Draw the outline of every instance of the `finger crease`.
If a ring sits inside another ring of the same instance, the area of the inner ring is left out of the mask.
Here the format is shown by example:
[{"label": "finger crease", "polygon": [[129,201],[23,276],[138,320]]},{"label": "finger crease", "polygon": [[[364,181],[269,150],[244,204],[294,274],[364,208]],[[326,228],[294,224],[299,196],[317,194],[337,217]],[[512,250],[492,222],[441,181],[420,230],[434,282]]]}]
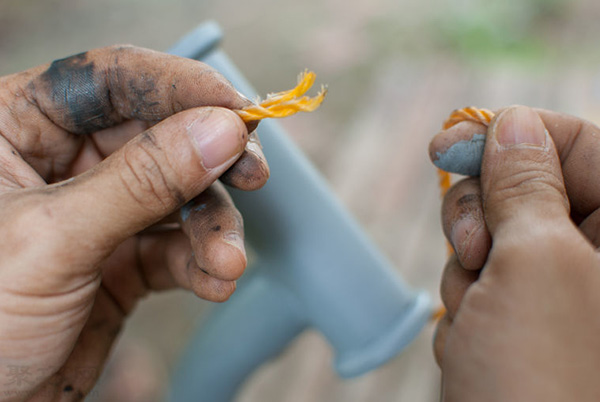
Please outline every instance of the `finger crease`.
[{"label": "finger crease", "polygon": [[104,291],[108,298],[117,309],[119,314],[123,317],[126,317],[129,313],[125,307],[117,298],[104,284],[105,283],[101,283],[100,288],[100,289]]}]

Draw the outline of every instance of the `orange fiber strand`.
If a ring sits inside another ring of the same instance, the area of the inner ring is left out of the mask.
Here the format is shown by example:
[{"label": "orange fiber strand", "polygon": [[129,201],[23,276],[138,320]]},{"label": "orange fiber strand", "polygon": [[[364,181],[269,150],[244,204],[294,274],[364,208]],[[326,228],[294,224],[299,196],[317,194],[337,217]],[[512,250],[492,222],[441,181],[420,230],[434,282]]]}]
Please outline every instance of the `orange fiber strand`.
[{"label": "orange fiber strand", "polygon": [[298,76],[298,83],[296,87],[290,90],[267,95],[267,98],[263,101],[235,111],[245,122],[260,120],[266,118],[281,118],[289,116],[301,111],[304,112],[311,112],[317,109],[323,101],[327,93],[327,89],[322,85],[321,90],[315,97],[303,96],[313,85],[317,74],[306,70]]},{"label": "orange fiber strand", "polygon": [[457,124],[464,121],[471,121],[484,124],[484,125],[488,126],[494,116],[494,113],[486,109],[481,109],[473,107],[465,107],[467,108],[458,109],[452,112],[443,124],[443,128],[444,130],[448,129]]},{"label": "orange fiber strand", "polygon": [[[446,130],[459,123],[465,121],[470,121],[483,124],[487,127],[490,123],[494,116],[493,112],[486,109],[481,109],[473,107],[467,107],[453,111],[443,124],[443,129]],[[439,183],[442,199],[446,194],[452,185],[451,178],[451,174],[442,170],[438,169]],[[446,310],[444,307],[440,307],[432,313],[431,320],[434,321],[438,321],[446,314]],[[448,255],[452,255],[454,251],[450,243],[447,243]]]},{"label": "orange fiber strand", "polygon": [[439,321],[446,313],[446,309],[442,306],[441,306],[435,310],[432,314],[431,319],[433,321]]}]

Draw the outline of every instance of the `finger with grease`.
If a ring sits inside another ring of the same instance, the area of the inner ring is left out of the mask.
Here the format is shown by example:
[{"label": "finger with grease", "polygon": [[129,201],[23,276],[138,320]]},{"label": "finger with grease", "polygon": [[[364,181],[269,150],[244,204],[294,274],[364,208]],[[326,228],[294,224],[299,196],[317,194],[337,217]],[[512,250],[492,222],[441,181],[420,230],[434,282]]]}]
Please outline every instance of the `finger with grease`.
[{"label": "finger with grease", "polygon": [[480,183],[478,178],[471,177],[463,180],[451,187],[444,198],[442,209],[442,223],[444,234],[452,246],[462,267],[467,270],[480,270],[485,264],[491,245],[491,238],[487,228],[484,216]]},{"label": "finger with grease", "polygon": [[220,181],[228,185],[244,191],[250,191],[257,190],[264,186],[270,176],[270,170],[258,136],[254,130],[249,136],[245,151],[235,164],[220,177]]},{"label": "finger with grease", "polygon": [[[20,113],[6,114],[0,123],[0,131],[13,145],[19,154],[48,182],[60,181],[72,175],[72,166],[76,164],[83,148],[91,142],[96,153],[103,158],[122,146],[136,135],[153,125],[184,110],[205,106],[217,106],[239,111],[254,104],[244,97],[217,71],[204,63],[132,46],[113,46],[88,51],[8,76],[0,77],[0,103]],[[257,189],[267,181],[268,171],[266,160],[256,148],[261,148],[255,140],[241,158],[244,167],[235,167],[228,172],[228,184],[243,189]],[[245,122],[249,133],[256,129],[257,121]]]},{"label": "finger with grease", "polygon": [[247,261],[244,243],[243,218],[235,207],[231,198],[221,183],[216,183],[182,208],[180,216],[182,228],[189,239],[193,252],[186,274],[191,284],[192,290],[196,291],[196,285],[203,285],[208,276],[222,285],[231,288],[231,293],[235,288],[235,282],[243,273],[246,267]]},{"label": "finger with grease", "polygon": [[467,176],[480,176],[481,166],[485,143],[487,128],[485,125],[469,121],[464,121],[436,135],[430,144],[429,149],[430,157],[435,166],[442,170]]}]

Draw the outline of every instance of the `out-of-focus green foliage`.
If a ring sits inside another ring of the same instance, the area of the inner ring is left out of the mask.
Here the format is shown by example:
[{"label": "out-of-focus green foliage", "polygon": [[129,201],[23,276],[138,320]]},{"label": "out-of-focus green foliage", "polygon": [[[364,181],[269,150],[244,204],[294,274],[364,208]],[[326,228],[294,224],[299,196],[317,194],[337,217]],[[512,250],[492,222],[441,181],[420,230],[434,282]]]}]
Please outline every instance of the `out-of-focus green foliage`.
[{"label": "out-of-focus green foliage", "polygon": [[533,63],[544,61],[557,61],[566,54],[588,54],[596,52],[596,38],[593,26],[600,26],[592,14],[581,19],[581,14],[585,12],[584,2],[565,0],[507,0],[501,1],[475,0],[447,1],[427,1],[430,7],[398,8],[395,13],[386,14],[371,20],[368,26],[372,45],[380,56],[395,53],[403,53],[411,57],[428,57],[438,52],[470,62],[492,62],[500,60],[504,62]]}]

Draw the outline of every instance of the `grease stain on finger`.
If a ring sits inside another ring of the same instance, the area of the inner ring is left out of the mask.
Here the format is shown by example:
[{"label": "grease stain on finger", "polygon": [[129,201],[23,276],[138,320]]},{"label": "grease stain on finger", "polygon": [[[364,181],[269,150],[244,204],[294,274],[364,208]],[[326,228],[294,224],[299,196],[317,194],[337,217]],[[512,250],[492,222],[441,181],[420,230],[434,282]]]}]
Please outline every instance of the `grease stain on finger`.
[{"label": "grease stain on finger", "polygon": [[192,200],[184,205],[180,210],[180,214],[181,218],[184,222],[188,220],[192,212],[199,212],[205,209],[206,209],[207,205],[206,203],[200,203],[196,205],[194,200]]},{"label": "grease stain on finger", "polygon": [[191,213],[192,208],[193,204],[193,201],[191,201],[187,203],[180,209],[180,215],[183,222],[187,221],[188,220]]},{"label": "grease stain on finger", "polygon": [[103,80],[99,80],[94,61],[88,57],[88,52],[53,61],[47,70],[40,76],[41,88],[41,96],[45,98],[37,100],[49,104],[48,110],[51,118],[61,119],[57,123],[69,131],[82,134],[94,132],[111,125],[115,122],[112,107],[108,98],[108,88]]},{"label": "grease stain on finger", "polygon": [[479,176],[481,171],[481,165],[485,144],[486,134],[475,134],[468,140],[462,140],[452,144],[445,152],[436,152],[437,159],[433,162],[435,166],[447,172],[456,173],[468,176]]}]

